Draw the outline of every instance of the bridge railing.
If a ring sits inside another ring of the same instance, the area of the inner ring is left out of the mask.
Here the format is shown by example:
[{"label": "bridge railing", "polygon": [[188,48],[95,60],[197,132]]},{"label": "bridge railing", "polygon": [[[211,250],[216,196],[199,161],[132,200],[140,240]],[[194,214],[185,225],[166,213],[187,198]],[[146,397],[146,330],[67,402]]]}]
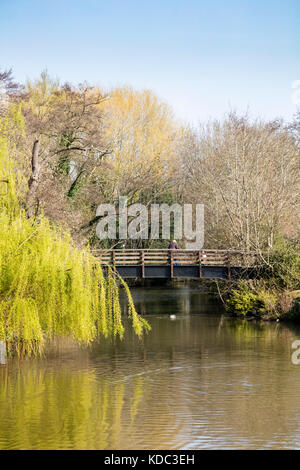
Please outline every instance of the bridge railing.
[{"label": "bridge railing", "polygon": [[98,258],[101,263],[114,266],[135,265],[188,265],[227,266],[231,267],[235,266],[242,267],[253,266],[257,264],[258,256],[256,252],[250,252],[239,250],[190,250],[182,249],[178,250],[160,249],[109,249],[105,250],[93,250],[93,254]]}]

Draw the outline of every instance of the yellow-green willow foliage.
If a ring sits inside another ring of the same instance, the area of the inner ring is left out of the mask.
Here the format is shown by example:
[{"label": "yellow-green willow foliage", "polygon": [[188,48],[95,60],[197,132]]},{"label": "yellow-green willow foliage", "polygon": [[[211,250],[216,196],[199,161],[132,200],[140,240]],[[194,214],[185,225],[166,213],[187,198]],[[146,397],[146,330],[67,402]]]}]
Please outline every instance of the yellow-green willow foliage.
[{"label": "yellow-green willow foliage", "polygon": [[[5,143],[0,141],[0,179],[9,178],[8,188],[2,194],[0,200],[0,340],[6,342],[8,351],[13,351],[19,354],[37,354],[41,352],[45,339],[57,336],[70,336],[82,344],[88,344],[99,335],[109,335],[122,337],[124,331],[119,300],[119,279],[109,267],[105,276],[100,265],[86,249],[80,250],[75,247],[69,234],[58,228],[51,225],[47,218],[41,217],[35,221],[27,219],[23,211],[19,208],[15,191],[13,174],[10,170],[10,164]],[[121,280],[127,292],[129,317],[135,332],[139,335],[150,328],[147,322],[136,313],[130,293],[125,283]]]},{"label": "yellow-green willow foliage", "polygon": [[15,145],[12,140],[17,140],[18,135],[23,134],[23,120],[20,107],[12,107],[7,116],[0,118],[0,207],[1,211],[5,207],[11,215],[18,209],[18,202],[16,185],[22,187],[23,179],[20,172],[16,171],[15,164],[15,160],[12,159],[10,155],[15,154],[16,150]]}]

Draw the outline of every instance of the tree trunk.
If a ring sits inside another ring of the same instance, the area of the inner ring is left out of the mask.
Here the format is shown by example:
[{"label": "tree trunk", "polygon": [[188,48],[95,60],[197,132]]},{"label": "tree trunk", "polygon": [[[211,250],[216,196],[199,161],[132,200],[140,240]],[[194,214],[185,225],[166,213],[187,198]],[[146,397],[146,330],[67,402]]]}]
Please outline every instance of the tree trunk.
[{"label": "tree trunk", "polygon": [[27,208],[26,213],[28,218],[31,218],[34,214],[34,208],[36,196],[36,193],[38,185],[39,173],[40,173],[39,156],[40,142],[37,138],[34,143],[32,153],[32,158],[31,163],[32,169],[32,173],[28,181],[28,185],[27,202]]}]

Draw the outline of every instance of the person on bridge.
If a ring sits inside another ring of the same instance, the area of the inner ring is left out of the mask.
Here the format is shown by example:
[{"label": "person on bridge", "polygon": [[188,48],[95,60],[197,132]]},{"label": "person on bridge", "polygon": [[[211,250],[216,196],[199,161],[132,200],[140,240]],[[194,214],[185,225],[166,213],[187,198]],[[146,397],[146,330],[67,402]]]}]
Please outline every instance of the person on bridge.
[{"label": "person on bridge", "polygon": [[[178,245],[176,241],[177,240],[173,240],[170,244],[168,248],[170,250],[178,250]],[[172,260],[174,261],[174,264],[176,267],[177,263],[177,259]],[[171,251],[170,253],[170,259],[171,257]]]},{"label": "person on bridge", "polygon": [[173,240],[170,244],[168,248],[173,250],[174,249],[178,249],[178,245],[176,241],[177,240]]}]

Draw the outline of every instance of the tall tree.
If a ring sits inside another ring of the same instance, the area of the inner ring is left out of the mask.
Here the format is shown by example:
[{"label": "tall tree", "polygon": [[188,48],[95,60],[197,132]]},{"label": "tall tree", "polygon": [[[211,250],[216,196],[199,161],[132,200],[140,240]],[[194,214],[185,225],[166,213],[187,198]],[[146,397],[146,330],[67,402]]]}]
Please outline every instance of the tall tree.
[{"label": "tall tree", "polygon": [[206,217],[206,242],[215,247],[227,247],[247,249],[259,249],[272,247],[275,235],[279,232],[295,231],[299,221],[296,208],[299,201],[299,149],[291,132],[283,127],[280,122],[265,123],[258,120],[253,122],[246,116],[240,117],[231,112],[223,122],[215,121],[200,128],[199,132],[188,135],[189,145],[184,160],[187,181],[186,196],[205,203]]}]

